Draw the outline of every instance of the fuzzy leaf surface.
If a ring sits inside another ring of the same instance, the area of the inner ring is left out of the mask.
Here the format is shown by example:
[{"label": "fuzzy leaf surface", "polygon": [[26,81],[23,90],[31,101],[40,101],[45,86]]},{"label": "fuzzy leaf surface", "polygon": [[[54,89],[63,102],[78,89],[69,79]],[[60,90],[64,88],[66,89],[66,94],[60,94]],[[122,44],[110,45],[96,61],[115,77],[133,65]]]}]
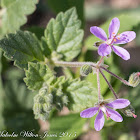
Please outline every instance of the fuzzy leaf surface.
[{"label": "fuzzy leaf surface", "polygon": [[36,8],[35,4],[39,3],[38,2],[38,0],[1,0],[2,10],[3,10],[2,17],[2,28],[0,28],[0,32],[2,36],[3,35],[7,33],[13,32],[19,29],[21,25],[25,24],[27,21],[26,15],[28,15],[32,13]]},{"label": "fuzzy leaf surface", "polygon": [[27,68],[27,63],[31,61],[43,61],[43,55],[41,49],[41,47],[38,40],[37,39],[35,35],[27,31],[19,31],[14,34],[13,33],[9,34],[4,38],[1,40],[0,41],[0,48],[4,51],[4,55],[9,59],[15,61],[14,64],[19,67],[22,68]]},{"label": "fuzzy leaf surface", "polygon": [[80,29],[81,23],[79,19],[78,21],[78,15],[77,17],[76,9],[74,8],[72,8],[70,9],[64,13],[62,13],[62,12],[57,15],[56,19],[51,19],[47,26],[46,30],[45,31],[45,38],[49,48],[50,48],[51,52],[55,51],[56,52],[61,55],[63,60],[69,61],[76,57],[79,53],[81,50],[81,44],[83,37],[83,30]]},{"label": "fuzzy leaf surface", "polygon": [[39,90],[43,85],[43,83],[50,84],[51,82],[54,78],[53,72],[50,69],[47,65],[38,63],[34,63],[30,62],[28,65],[28,70],[25,70],[26,79],[25,77],[24,80],[29,89],[34,90]]}]

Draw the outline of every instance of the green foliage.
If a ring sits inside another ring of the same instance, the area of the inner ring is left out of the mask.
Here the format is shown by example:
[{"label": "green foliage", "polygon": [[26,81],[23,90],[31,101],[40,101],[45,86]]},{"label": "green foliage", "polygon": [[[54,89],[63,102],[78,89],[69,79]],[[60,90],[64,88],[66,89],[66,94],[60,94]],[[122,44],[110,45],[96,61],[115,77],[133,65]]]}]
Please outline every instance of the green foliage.
[{"label": "green foliage", "polygon": [[[119,33],[123,33],[121,32],[132,30],[133,26],[135,26],[139,24],[140,22],[140,18],[139,16],[132,13],[128,14],[130,15],[126,14],[122,14],[115,17],[119,18],[120,22],[120,26]],[[93,50],[97,49],[97,48],[93,46],[95,42],[100,41],[100,39],[99,39],[93,35],[90,35],[85,41],[85,45],[88,49]],[[112,19],[112,17],[104,23],[101,27],[106,33],[106,34],[108,33],[108,29],[110,22]]]},{"label": "green foliage", "polygon": [[72,7],[76,7],[77,11],[78,17],[82,22],[82,27],[84,27],[84,21],[85,23],[84,18],[84,0],[59,0],[59,4],[57,0],[47,0],[47,2],[52,9],[55,13],[58,13],[62,11],[64,12]]},{"label": "green foliage", "polygon": [[6,82],[5,90],[5,94],[4,98],[5,102],[4,106],[7,111],[10,110],[17,110],[32,109],[33,103],[33,97],[34,97],[36,93],[34,92],[35,93],[31,93],[31,91],[27,90],[26,86],[24,85],[26,84],[21,83],[20,84],[18,80],[10,80]]},{"label": "green foliage", "polygon": [[95,106],[93,105],[97,102],[98,94],[97,96],[97,91],[89,82],[85,81],[81,81],[77,79],[73,80],[72,81],[68,86],[67,90],[65,90],[69,93],[68,94],[71,98],[71,99],[68,105],[69,109],[71,109],[75,111],[81,111],[86,108],[93,106]]},{"label": "green foliage", "polygon": [[18,31],[17,33],[13,34],[8,34],[7,37],[3,38],[0,42],[0,48],[4,50],[4,55],[9,59],[15,61],[14,64],[19,67],[22,68],[27,68],[27,63],[30,61],[43,61],[43,55],[41,51],[41,48],[39,42],[35,36],[35,35],[27,31],[23,32],[24,31]]},{"label": "green foliage", "polygon": [[1,10],[2,14],[2,28],[0,28],[0,34],[1,36],[7,34],[5,33],[10,33],[15,31],[19,29],[21,25],[25,24],[27,20],[26,15],[28,15],[32,13],[35,9],[36,8],[35,5],[39,1],[35,0],[1,0],[2,12]]},{"label": "green foliage", "polygon": [[[94,76],[92,72],[91,74],[89,74],[86,78],[86,80],[92,83],[92,86],[96,88],[97,90],[97,76],[95,73]],[[101,94],[103,95],[108,88],[108,86],[101,74],[99,74],[101,87]],[[109,75],[107,72],[106,72],[104,72],[104,74],[108,80],[109,82],[111,79],[110,73]]]},{"label": "green foliage", "polygon": [[[62,12],[57,15],[56,19],[51,19],[47,26],[46,30],[45,31],[45,38],[48,46],[52,53],[53,52],[55,51],[58,54],[62,55],[62,59],[65,60],[69,61],[76,57],[79,53],[81,50],[81,44],[83,37],[83,30],[80,29],[81,24],[80,20],[76,19],[78,18],[77,16],[76,9],[74,8],[72,8],[64,13],[62,13]],[[54,58],[53,58],[51,59],[56,59]]]},{"label": "green foliage", "polygon": [[2,64],[1,60],[2,56],[2,52],[0,49],[0,123],[1,125],[0,130],[4,129],[5,125],[4,127],[4,119],[2,115],[4,102],[3,103],[3,98],[4,92],[2,80],[1,74],[2,68]]},{"label": "green foliage", "polygon": [[25,77],[24,80],[29,89],[34,90],[38,90],[42,87],[44,83],[48,84],[52,83],[51,82],[54,78],[53,74],[49,67],[47,65],[38,63],[34,63],[30,62],[28,65],[28,70],[25,70],[26,79]]},{"label": "green foliage", "polygon": [[[53,140],[71,140],[76,138],[81,134],[83,130],[83,126],[85,123],[86,119],[82,119],[79,114],[70,114],[66,116],[62,116],[55,118],[53,118],[50,122],[50,132],[49,130],[48,134],[56,134],[56,137],[53,137]],[[52,140],[52,138],[47,136],[45,140]]]}]

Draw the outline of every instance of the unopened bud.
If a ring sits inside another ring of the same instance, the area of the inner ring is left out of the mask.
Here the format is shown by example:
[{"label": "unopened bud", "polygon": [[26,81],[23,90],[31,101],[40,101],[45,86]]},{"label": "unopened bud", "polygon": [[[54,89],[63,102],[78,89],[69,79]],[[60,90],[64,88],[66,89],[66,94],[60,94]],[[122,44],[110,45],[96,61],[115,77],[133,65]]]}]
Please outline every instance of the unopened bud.
[{"label": "unopened bud", "polygon": [[136,72],[138,73],[132,73],[129,78],[129,81],[128,81],[130,85],[130,86],[135,87],[140,83],[140,72]]},{"label": "unopened bud", "polygon": [[91,73],[93,72],[91,71],[93,71],[91,66],[86,64],[87,65],[83,65],[80,69],[80,73],[82,76],[86,76]]},{"label": "unopened bud", "polygon": [[96,41],[98,42],[95,42],[94,46],[97,47],[98,47],[104,42],[100,41]]},{"label": "unopened bud", "polygon": [[49,116],[49,112],[50,112],[52,108],[53,98],[52,94],[48,93],[48,92],[47,88],[44,87],[40,89],[39,94],[38,94],[34,97],[34,101],[33,110],[35,115],[35,119],[39,119],[39,118],[45,121],[46,120],[47,120]]},{"label": "unopened bud", "polygon": [[121,109],[121,111],[124,115],[128,117],[132,117],[136,118],[138,116],[136,115],[135,114],[135,109],[131,106],[133,105],[130,105],[125,108]]}]

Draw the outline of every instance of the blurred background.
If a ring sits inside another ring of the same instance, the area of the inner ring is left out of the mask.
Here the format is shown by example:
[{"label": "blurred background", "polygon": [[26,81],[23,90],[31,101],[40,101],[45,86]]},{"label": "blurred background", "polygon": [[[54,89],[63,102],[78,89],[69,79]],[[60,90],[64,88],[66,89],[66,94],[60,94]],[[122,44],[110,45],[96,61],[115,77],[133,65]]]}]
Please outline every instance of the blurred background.
[{"label": "blurred background", "polygon": [[[134,88],[128,87],[124,85],[119,81],[106,74],[106,76],[109,80],[112,83],[113,87],[120,97],[127,98],[131,101],[132,105],[135,109],[138,116],[136,119],[126,117],[122,114],[124,121],[121,123],[116,123],[110,120],[106,121],[104,128],[99,132],[94,131],[94,117],[90,119],[86,120],[80,118],[79,113],[71,114],[69,110],[65,107],[61,112],[57,112],[57,110],[53,110],[50,117],[48,121],[35,120],[34,115],[32,110],[33,102],[33,98],[37,93],[28,90],[24,82],[23,83],[24,72],[13,65],[13,62],[9,61],[4,57],[0,51],[0,69],[1,75],[0,79],[0,136],[4,129],[4,131],[10,133],[14,132],[20,134],[23,130],[32,132],[43,136],[44,132],[48,132],[48,136],[45,137],[44,140],[140,140],[140,121],[139,117],[140,113],[140,86]],[[124,79],[128,79],[128,78],[131,73],[140,71],[140,0],[72,0],[39,0],[35,10],[27,16],[27,23],[23,24],[19,27],[23,30],[27,30],[35,33],[39,40],[44,35],[44,31],[48,23],[51,18],[55,18],[58,13],[62,11],[63,12],[72,7],[76,6],[79,18],[82,22],[82,27],[85,32],[83,44],[82,54],[77,57],[77,61],[97,61],[98,59],[97,48],[93,47],[93,44],[99,40],[90,33],[89,28],[96,25],[102,27],[107,33],[108,27],[110,22],[113,17],[118,17],[121,23],[120,32],[128,30],[132,30],[136,32],[137,36],[135,40],[123,46],[126,49],[130,52],[131,58],[129,61],[125,61],[118,57],[114,54],[111,55],[110,59],[104,62],[110,65],[109,69],[116,74],[123,77]],[[112,95],[103,79],[101,79],[102,94],[105,99],[112,98]],[[42,138],[28,137],[8,138],[4,138],[0,137],[0,140],[18,139],[20,140],[33,139],[40,139]],[[89,75],[86,80],[90,82],[95,86],[94,76]],[[2,36],[13,31],[8,30],[7,32],[3,33],[0,32]],[[68,133],[74,135],[73,137],[64,137]],[[79,76],[78,71],[75,75],[73,72],[74,78]],[[0,19],[0,28],[4,28],[3,27]],[[54,134],[57,134],[62,137],[55,137]],[[58,73],[62,73],[58,69]]]}]

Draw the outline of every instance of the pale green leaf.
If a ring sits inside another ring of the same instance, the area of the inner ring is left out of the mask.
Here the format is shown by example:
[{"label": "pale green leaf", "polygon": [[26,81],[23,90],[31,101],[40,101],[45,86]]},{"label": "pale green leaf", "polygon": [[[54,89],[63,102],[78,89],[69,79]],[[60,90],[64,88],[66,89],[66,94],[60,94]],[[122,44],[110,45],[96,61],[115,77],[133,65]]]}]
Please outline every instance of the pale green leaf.
[{"label": "pale green leaf", "polygon": [[47,65],[38,63],[34,63],[30,62],[28,65],[28,70],[25,70],[26,79],[25,77],[24,80],[29,89],[34,90],[39,90],[43,85],[43,83],[45,83],[49,85],[54,78],[53,72],[50,69]]},{"label": "pale green leaf", "polygon": [[86,81],[82,81],[75,79],[77,80],[74,80],[70,81],[68,86],[66,90],[67,94],[69,98],[69,102],[68,102],[69,104],[67,105],[69,109],[76,111],[81,111],[85,109],[86,108],[93,107],[94,105],[98,100],[98,97],[97,90],[91,85],[92,84]]},{"label": "pale green leaf", "polygon": [[33,61],[43,61],[43,56],[39,42],[34,34],[31,33],[26,31],[25,32],[21,31],[19,31],[14,34],[9,34],[4,38],[1,40],[0,41],[0,48],[4,51],[4,55],[11,60],[15,61],[15,65],[16,65],[21,68],[27,68],[27,66],[28,62]]},{"label": "pale green leaf", "polygon": [[62,12],[57,15],[56,19],[51,19],[47,26],[46,30],[45,31],[45,37],[47,44],[51,51],[52,52],[56,52],[61,55],[62,55],[62,59],[65,60],[69,61],[76,57],[79,53],[81,50],[81,45],[80,45],[82,41],[83,37],[83,30],[80,29],[81,23],[77,18],[76,8],[72,8],[64,13],[62,13]]},{"label": "pale green leaf", "polygon": [[[53,137],[53,140],[70,140],[75,139],[81,134],[83,130],[83,126],[85,123],[86,119],[81,118],[79,114],[70,114],[66,116],[62,116],[54,118],[50,121],[50,130],[48,134],[56,134],[57,136],[58,137]],[[45,140],[52,140],[52,137],[46,137]]]},{"label": "pale green leaf", "polygon": [[[118,19],[119,17],[120,22],[120,26],[119,33],[123,33],[121,32],[132,30],[132,28],[140,23],[140,16],[137,14],[132,13],[130,12],[129,14],[127,13],[116,16]],[[100,39],[96,37],[92,34],[86,39],[85,44],[85,45],[88,49],[92,50],[97,49],[97,48],[93,46],[95,42],[100,41]],[[109,25],[113,17],[111,18],[104,23],[104,24],[100,26],[106,33],[108,36],[108,31]]]},{"label": "pale green leaf", "polygon": [[2,10],[2,28],[0,28],[0,31],[2,35],[6,34],[7,33],[13,32],[19,29],[21,25],[25,24],[27,21],[26,15],[28,15],[32,13],[35,10],[36,6],[34,5],[38,3],[38,0],[1,0]]}]

